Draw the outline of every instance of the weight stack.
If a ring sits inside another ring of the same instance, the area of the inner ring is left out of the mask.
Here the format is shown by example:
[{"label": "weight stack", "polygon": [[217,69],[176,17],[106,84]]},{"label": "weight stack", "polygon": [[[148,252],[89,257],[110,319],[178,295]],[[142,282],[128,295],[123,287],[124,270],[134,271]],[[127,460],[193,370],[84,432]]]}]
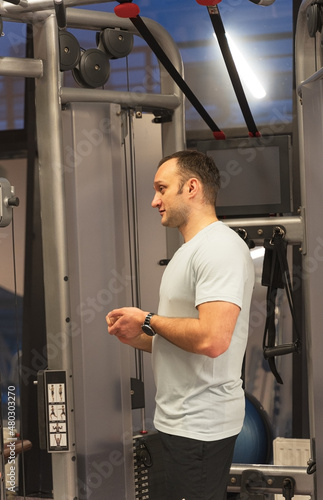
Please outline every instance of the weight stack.
[{"label": "weight stack", "polygon": [[142,435],[140,434],[133,436],[134,469],[135,487],[135,500],[167,500],[166,497],[164,475],[164,469],[163,465],[161,443],[158,433],[154,432]]}]

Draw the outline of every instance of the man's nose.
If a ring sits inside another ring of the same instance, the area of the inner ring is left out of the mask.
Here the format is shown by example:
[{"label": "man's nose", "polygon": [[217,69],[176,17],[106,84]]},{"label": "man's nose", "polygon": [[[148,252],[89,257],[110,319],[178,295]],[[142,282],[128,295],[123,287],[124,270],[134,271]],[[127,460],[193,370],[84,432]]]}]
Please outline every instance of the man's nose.
[{"label": "man's nose", "polygon": [[154,209],[155,208],[160,205],[160,199],[158,195],[158,193],[156,193],[151,203],[151,205]]}]

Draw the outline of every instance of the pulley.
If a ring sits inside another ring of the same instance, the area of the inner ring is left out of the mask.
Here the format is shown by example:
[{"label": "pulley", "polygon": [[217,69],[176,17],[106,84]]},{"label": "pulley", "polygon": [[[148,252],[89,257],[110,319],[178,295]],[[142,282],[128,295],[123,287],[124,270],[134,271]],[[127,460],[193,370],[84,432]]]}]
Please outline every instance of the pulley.
[{"label": "pulley", "polygon": [[307,7],[306,14],[307,25],[308,31],[310,37],[315,37],[315,36],[317,32],[321,32],[322,28],[322,12],[321,7],[322,6],[317,3],[313,3]]},{"label": "pulley", "polygon": [[110,28],[106,28],[97,34],[97,45],[99,49],[105,52],[110,59],[115,59],[122,58],[127,56],[131,53],[133,46],[133,35],[127,31],[114,29]]},{"label": "pulley", "polygon": [[98,49],[89,49],[81,52],[79,64],[71,71],[75,80],[81,87],[92,88],[102,87],[108,80],[110,75],[110,64],[108,56],[102,51]]},{"label": "pulley", "polygon": [[70,33],[66,31],[59,31],[59,39],[60,61],[60,71],[64,71],[71,70],[76,67],[80,59],[81,51],[79,44],[76,38]]}]

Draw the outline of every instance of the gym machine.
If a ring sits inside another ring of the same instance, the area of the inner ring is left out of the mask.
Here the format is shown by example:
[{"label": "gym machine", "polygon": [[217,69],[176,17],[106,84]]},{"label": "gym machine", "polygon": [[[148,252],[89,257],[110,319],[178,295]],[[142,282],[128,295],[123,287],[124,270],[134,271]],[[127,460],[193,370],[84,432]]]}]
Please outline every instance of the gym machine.
[{"label": "gym machine", "polygon": [[[39,158],[48,360],[48,369],[39,372],[37,379],[41,411],[47,414],[43,431],[43,444],[52,455],[54,499],[101,499],[109,494],[113,500],[143,498],[136,496],[133,449],[134,443],[131,418],[129,351],[110,344],[102,334],[104,327],[102,310],[117,306],[119,302],[140,305],[142,294],[137,277],[144,279],[139,264],[138,243],[145,220],[137,222],[138,185],[147,177],[147,172],[137,173],[134,167],[134,156],[140,154],[136,145],[137,126],[132,117],[145,111],[171,115],[171,120],[160,120],[160,131],[151,133],[161,135],[161,145],[154,151],[153,164],[163,155],[185,148],[184,96],[166,70],[160,65],[160,94],[121,92],[95,88],[97,75],[89,52],[74,52],[75,41],[64,28],[87,29],[100,33],[99,41],[104,49],[106,29],[137,36],[139,32],[129,19],[106,13],[72,8],[89,2],[68,0],[64,3],[47,0],[22,1],[18,4],[3,2],[0,11],[3,18],[33,24],[35,58],[1,58],[0,74],[33,78],[36,82],[37,137]],[[321,73],[311,59],[317,34],[309,36],[305,24],[310,2],[305,1],[300,8],[296,42],[297,80],[302,101],[298,111],[302,205],[298,216],[247,218],[228,221],[231,227],[245,230],[252,240],[261,241],[276,228],[282,228],[287,242],[301,247],[306,275],[305,279],[307,348],[309,375],[312,455],[318,471],[322,470],[322,444],[320,391],[321,383],[319,326],[322,322],[318,292],[323,275],[321,252],[323,239],[319,233],[319,204],[323,181],[319,168],[322,128],[318,111],[314,129],[313,102],[319,103]],[[287,499],[299,494],[308,494],[317,500],[323,495],[323,480],[318,473],[309,476],[305,467],[298,468],[254,465],[232,466],[229,490],[257,498],[266,493],[281,492]],[[183,76],[182,62],[176,46],[167,32],[155,22],[145,19],[145,23],[171,61],[179,75]],[[179,244],[177,235],[169,230],[166,235],[156,234],[156,240],[169,259]],[[71,67],[78,82],[87,88],[64,87],[62,73]],[[149,468],[149,459],[140,438],[136,440],[141,462]],[[109,71],[106,57],[95,52],[105,73]]]}]

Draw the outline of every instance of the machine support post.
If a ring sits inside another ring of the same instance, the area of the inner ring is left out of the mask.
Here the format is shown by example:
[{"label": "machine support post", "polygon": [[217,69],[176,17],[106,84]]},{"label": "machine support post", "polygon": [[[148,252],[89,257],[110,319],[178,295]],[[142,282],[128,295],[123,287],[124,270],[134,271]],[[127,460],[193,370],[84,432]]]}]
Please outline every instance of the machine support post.
[{"label": "machine support post", "polygon": [[63,149],[61,114],[58,90],[59,86],[59,55],[56,19],[54,15],[50,15],[42,23],[37,25],[34,30],[35,57],[43,59],[44,69],[43,77],[36,80],[36,97],[37,135],[39,151],[40,189],[44,270],[45,303],[48,358],[48,370],[61,370],[66,371],[67,384],[67,399],[69,411],[67,418],[70,431],[69,451],[53,453],[52,458],[53,484],[55,499],[72,500],[77,497],[77,483],[74,429],[72,374],[71,330],[69,296],[69,276],[67,260],[67,237],[65,211]]},{"label": "machine support post", "polygon": [[322,309],[319,291],[323,280],[322,248],[323,236],[320,217],[320,211],[323,183],[323,178],[321,169],[322,147],[322,136],[323,130],[321,118],[322,114],[322,74],[319,70],[321,67],[320,52],[316,50],[317,38],[309,36],[307,11],[312,5],[311,0],[303,0],[298,11],[295,39],[295,55],[296,85],[298,92],[297,110],[299,145],[299,162],[301,197],[301,201],[306,229],[306,254],[303,255],[304,282],[304,300],[308,386],[309,421],[311,444],[311,459],[314,473],[314,494],[313,498],[318,499],[323,496],[323,478],[322,474],[323,460],[323,443],[322,420],[323,408],[321,395],[323,378],[321,367],[322,337],[321,333],[322,317]]}]

